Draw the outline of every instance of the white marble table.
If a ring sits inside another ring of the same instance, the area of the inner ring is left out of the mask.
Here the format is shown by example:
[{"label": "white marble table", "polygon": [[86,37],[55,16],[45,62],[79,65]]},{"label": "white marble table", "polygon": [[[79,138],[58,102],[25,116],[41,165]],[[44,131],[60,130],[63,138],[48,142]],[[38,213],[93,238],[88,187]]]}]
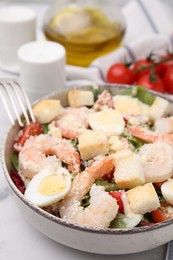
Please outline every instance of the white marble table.
[{"label": "white marble table", "polygon": [[[115,255],[111,256],[100,255],[87,253],[68,248],[53,241],[37,231],[25,220],[21,212],[16,205],[3,173],[2,167],[0,165],[0,260],[35,260],[39,259],[44,260],[69,260],[67,259],[74,260],[91,260],[91,259],[95,260],[99,259],[116,260],[161,260],[165,259],[166,251],[166,244],[160,247],[146,252],[128,255],[123,255],[119,256]],[[4,109],[0,102],[0,143],[1,145],[6,131],[10,125],[10,123],[7,117]],[[12,78],[17,77],[12,74],[4,72],[0,70],[0,79],[5,78]],[[40,16],[41,14],[37,4],[33,5]],[[45,10],[46,6],[42,7],[41,11]],[[3,5],[1,1],[0,7]]]}]

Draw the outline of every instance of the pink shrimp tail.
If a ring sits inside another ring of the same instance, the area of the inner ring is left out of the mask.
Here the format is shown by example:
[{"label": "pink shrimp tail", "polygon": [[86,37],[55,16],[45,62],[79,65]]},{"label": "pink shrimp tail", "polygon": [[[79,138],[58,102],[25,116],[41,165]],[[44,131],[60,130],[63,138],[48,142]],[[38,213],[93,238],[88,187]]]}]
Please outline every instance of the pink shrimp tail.
[{"label": "pink shrimp tail", "polygon": [[135,126],[136,127],[132,127],[128,130],[130,134],[140,139],[149,143],[153,143],[157,141],[163,141],[171,143],[173,143],[173,134],[168,134],[164,135],[162,134],[158,134],[153,131],[143,128]]},{"label": "pink shrimp tail", "polygon": [[103,176],[108,175],[114,170],[115,166],[114,161],[112,157],[106,157],[105,159],[100,162],[94,162],[90,168],[89,168],[85,170],[89,173],[94,173],[93,175],[94,179],[102,178]]},{"label": "pink shrimp tail", "polygon": [[62,144],[59,144],[58,147],[57,151],[59,159],[65,163],[68,164],[68,168],[70,172],[74,172],[72,173],[77,174],[80,172],[80,156],[78,152],[72,149],[67,147]]}]

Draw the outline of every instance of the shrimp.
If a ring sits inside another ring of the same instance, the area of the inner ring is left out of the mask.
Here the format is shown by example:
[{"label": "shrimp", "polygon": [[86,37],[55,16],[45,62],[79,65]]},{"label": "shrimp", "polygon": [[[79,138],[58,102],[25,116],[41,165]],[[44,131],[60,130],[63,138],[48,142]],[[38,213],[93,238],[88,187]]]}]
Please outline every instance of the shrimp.
[{"label": "shrimp", "polygon": [[151,144],[145,144],[140,148],[139,155],[141,159],[142,166],[145,177],[145,181],[148,182],[161,182],[166,180],[172,177],[173,171],[173,160],[172,162],[173,154],[173,149],[172,147],[169,143],[158,141]]},{"label": "shrimp", "polygon": [[[65,199],[60,203],[59,207],[60,215],[63,219],[72,223],[80,224],[98,227],[108,227],[110,223],[115,217],[118,211],[118,206],[116,200],[111,197],[106,191],[105,193],[104,187],[97,186],[93,184],[96,178],[100,178],[109,173],[114,169],[114,163],[113,158],[107,157],[101,161],[92,163],[94,164],[78,175],[76,177],[72,184],[71,190]],[[88,192],[90,189],[90,205],[84,209],[80,204],[83,198]]]},{"label": "shrimp", "polygon": [[153,143],[157,141],[161,141],[171,143],[169,144],[173,144],[173,134],[163,134],[157,133],[153,131],[140,127],[136,126],[129,128],[128,130],[130,134],[149,143]]},{"label": "shrimp", "polygon": [[94,110],[98,111],[103,110],[106,106],[107,110],[109,108],[114,109],[114,104],[113,99],[110,93],[106,90],[104,90],[99,96],[97,100],[94,105]]},{"label": "shrimp", "polygon": [[22,172],[26,177],[30,179],[41,170],[46,167],[56,167],[61,165],[61,161],[69,165],[72,172],[77,173],[80,171],[80,158],[79,154],[73,147],[69,140],[62,139],[58,139],[52,136],[48,135],[38,135],[40,136],[31,137],[28,139],[19,154],[19,166]]},{"label": "shrimp", "polygon": [[77,139],[81,133],[83,133],[88,127],[89,126],[88,121],[88,116],[90,112],[90,110],[86,107],[83,107],[79,108],[67,108],[63,114],[56,118],[55,122],[56,128],[57,126],[60,130],[63,137],[70,139]]}]

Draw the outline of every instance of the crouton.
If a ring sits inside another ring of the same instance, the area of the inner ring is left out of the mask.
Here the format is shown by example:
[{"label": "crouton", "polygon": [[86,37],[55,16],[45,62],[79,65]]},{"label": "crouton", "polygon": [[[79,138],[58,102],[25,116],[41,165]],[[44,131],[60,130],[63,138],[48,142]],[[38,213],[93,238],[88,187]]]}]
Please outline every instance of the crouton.
[{"label": "crouton", "polygon": [[73,89],[75,90],[70,90],[68,93],[68,101],[70,106],[73,107],[90,106],[92,106],[94,103],[94,96],[92,92],[90,91],[85,90],[81,90]]},{"label": "crouton", "polygon": [[109,150],[109,146],[108,144],[107,137],[102,133],[98,131],[88,131],[90,130],[86,131],[79,136],[79,143],[78,148],[80,152],[81,158],[84,160],[88,160],[93,158],[96,156],[100,155],[104,155],[108,154]]},{"label": "crouton", "polygon": [[130,150],[123,150],[114,154],[113,156],[115,160],[116,169],[114,173],[114,177],[115,181],[119,188],[126,188],[124,189],[132,188],[134,187],[145,183],[145,179],[143,170],[141,162],[139,155],[138,155],[134,153]]},{"label": "crouton", "polygon": [[40,122],[42,124],[51,122],[52,120],[62,113],[63,113],[64,109],[61,105],[60,100],[50,99],[45,99],[41,101],[33,106],[33,113],[35,117],[36,121]]},{"label": "crouton", "polygon": [[157,119],[167,116],[169,112],[170,107],[169,106],[169,102],[166,100],[162,98],[158,97],[156,97],[155,100],[151,106],[150,105],[149,112],[149,116],[151,120],[155,121]]},{"label": "crouton", "polygon": [[142,186],[138,186],[134,188],[127,191],[127,195],[132,211],[137,214],[144,214],[148,212],[150,212],[157,209],[160,205],[159,199],[157,194],[152,183],[148,183]]}]

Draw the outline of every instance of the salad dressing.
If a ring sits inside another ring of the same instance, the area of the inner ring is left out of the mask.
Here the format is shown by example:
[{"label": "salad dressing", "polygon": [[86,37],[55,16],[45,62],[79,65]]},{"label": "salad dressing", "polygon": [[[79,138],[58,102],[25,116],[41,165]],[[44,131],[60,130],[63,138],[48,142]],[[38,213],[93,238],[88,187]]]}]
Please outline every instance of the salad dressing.
[{"label": "salad dressing", "polygon": [[81,7],[79,6],[72,5],[64,8],[58,12],[45,24],[44,28],[44,32],[48,40],[55,41],[61,44],[66,48],[67,56],[67,63],[73,65],[83,66],[87,66],[95,59],[100,56],[112,51],[121,45],[122,41],[125,31],[124,25],[116,20],[108,18],[108,16],[100,9],[96,7],[89,6],[85,6]]}]

